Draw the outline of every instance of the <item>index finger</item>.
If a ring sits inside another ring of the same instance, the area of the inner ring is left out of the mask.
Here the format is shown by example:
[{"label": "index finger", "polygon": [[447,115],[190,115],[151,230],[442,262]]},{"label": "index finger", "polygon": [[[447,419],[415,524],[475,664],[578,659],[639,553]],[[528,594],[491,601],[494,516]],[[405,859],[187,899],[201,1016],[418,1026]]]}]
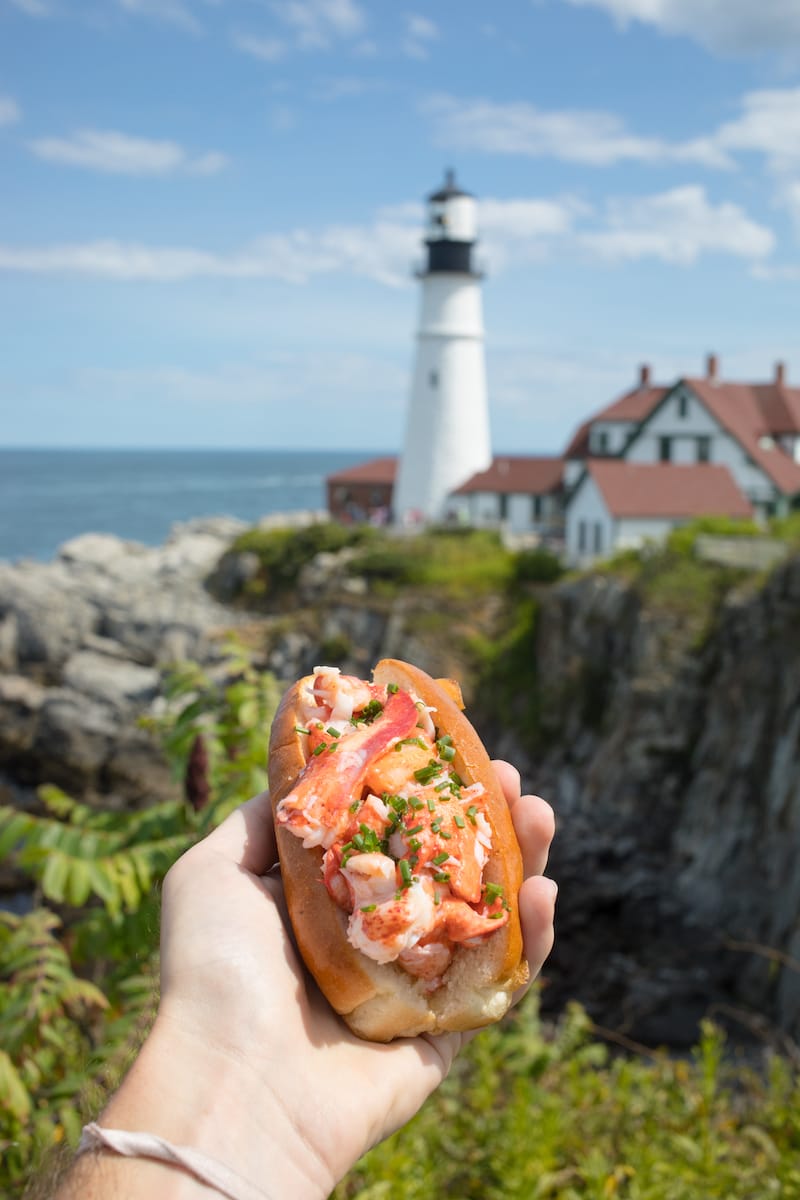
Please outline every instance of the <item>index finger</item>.
[{"label": "index finger", "polygon": [[525,877],[543,874],[546,868],[551,844],[555,831],[555,819],[552,807],[541,797],[528,794],[521,795],[520,773],[509,763],[502,760],[494,760],[492,764],[508,804],[523,857],[523,872]]}]

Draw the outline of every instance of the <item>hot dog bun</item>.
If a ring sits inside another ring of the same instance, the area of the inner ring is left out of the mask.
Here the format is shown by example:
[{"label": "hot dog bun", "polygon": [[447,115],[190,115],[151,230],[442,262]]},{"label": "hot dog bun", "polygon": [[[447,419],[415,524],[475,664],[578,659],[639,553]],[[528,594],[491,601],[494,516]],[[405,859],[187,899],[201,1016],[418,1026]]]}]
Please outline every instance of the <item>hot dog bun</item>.
[{"label": "hot dog bun", "polygon": [[[437,682],[416,666],[388,658],[375,666],[374,684],[411,693],[431,711],[437,736],[449,735],[456,753],[452,764],[465,784],[482,784],[485,791],[481,802],[491,828],[491,848],[482,879],[502,891],[508,919],[486,936],[454,946],[452,960],[434,990],[393,961],[377,962],[347,941],[348,914],[332,899],[322,882],[323,850],[320,846],[304,847],[301,838],[276,819],[276,836],[288,909],[300,953],[324,995],[356,1035],[383,1043],[399,1037],[468,1030],[499,1020],[509,1007],[514,992],[529,976],[524,959],[517,901],[522,879],[522,860],[508,807],[481,741],[460,708],[460,688],[451,681]],[[273,808],[277,818],[281,801],[292,792],[308,761],[309,737],[302,730],[302,703],[315,677],[305,677],[287,691],[275,716],[270,737],[269,780]]]}]

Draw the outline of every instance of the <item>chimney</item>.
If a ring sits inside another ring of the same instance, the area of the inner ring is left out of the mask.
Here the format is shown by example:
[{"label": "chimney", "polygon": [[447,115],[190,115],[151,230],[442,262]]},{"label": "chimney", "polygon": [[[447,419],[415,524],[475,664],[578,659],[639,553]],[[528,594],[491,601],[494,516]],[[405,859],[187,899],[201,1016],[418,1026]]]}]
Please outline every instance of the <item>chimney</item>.
[{"label": "chimney", "polygon": [[785,383],[786,373],[785,365],[781,360],[775,364],[775,384],[782,387]]},{"label": "chimney", "polygon": [[709,354],[707,357],[707,368],[706,377],[709,382],[716,382],[718,377],[718,358],[716,354]]},{"label": "chimney", "polygon": [[645,388],[650,386],[651,378],[651,367],[649,363],[640,364],[639,375],[639,388]]}]

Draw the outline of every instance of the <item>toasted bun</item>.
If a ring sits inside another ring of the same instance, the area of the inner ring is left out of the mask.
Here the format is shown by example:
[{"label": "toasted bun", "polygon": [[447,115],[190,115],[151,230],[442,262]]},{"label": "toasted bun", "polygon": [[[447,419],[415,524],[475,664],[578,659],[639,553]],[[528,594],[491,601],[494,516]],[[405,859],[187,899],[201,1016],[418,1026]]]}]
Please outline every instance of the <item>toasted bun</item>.
[{"label": "toasted bun", "polygon": [[[386,659],[377,664],[373,677],[377,684],[393,683],[415,695],[434,710],[438,732],[451,734],[456,751],[454,766],[465,782],[484,784],[486,811],[492,830],[492,851],[484,872],[484,881],[501,885],[510,906],[510,920],[475,946],[458,945],[440,986],[433,992],[395,963],[378,964],[351,945],[346,936],[347,917],[328,895],[321,878],[322,849],[305,849],[300,840],[283,825],[276,825],[276,837],[287,904],[298,947],[304,960],[326,998],[356,1034],[368,1040],[386,1042],[399,1037],[474,1029],[500,1019],[509,1007],[514,992],[529,976],[524,958],[517,900],[522,880],[522,861],[508,806],[481,741],[463,713],[459,686],[452,681],[436,681],[419,669],[398,660]],[[269,780],[273,810],[292,789],[306,762],[307,736],[297,732],[299,702],[305,678],[288,689],[275,716],[270,739]]]}]

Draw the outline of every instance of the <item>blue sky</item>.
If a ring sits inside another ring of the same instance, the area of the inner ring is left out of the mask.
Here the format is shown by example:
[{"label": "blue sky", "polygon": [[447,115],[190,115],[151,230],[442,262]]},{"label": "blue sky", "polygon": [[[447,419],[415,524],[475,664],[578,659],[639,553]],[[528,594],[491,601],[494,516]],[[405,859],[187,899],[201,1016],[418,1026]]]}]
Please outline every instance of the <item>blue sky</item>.
[{"label": "blue sky", "polygon": [[631,385],[641,362],[652,363],[656,382],[703,372],[706,353],[717,352],[726,379],[768,379],[778,359],[787,361],[790,381],[800,383],[800,2],[773,0],[435,0],[407,5],[399,0],[0,0],[0,445],[336,447],[378,451],[399,449],[412,363],[423,198],[453,165],[461,183],[479,198],[492,433],[497,451],[560,451],[578,421]]}]

